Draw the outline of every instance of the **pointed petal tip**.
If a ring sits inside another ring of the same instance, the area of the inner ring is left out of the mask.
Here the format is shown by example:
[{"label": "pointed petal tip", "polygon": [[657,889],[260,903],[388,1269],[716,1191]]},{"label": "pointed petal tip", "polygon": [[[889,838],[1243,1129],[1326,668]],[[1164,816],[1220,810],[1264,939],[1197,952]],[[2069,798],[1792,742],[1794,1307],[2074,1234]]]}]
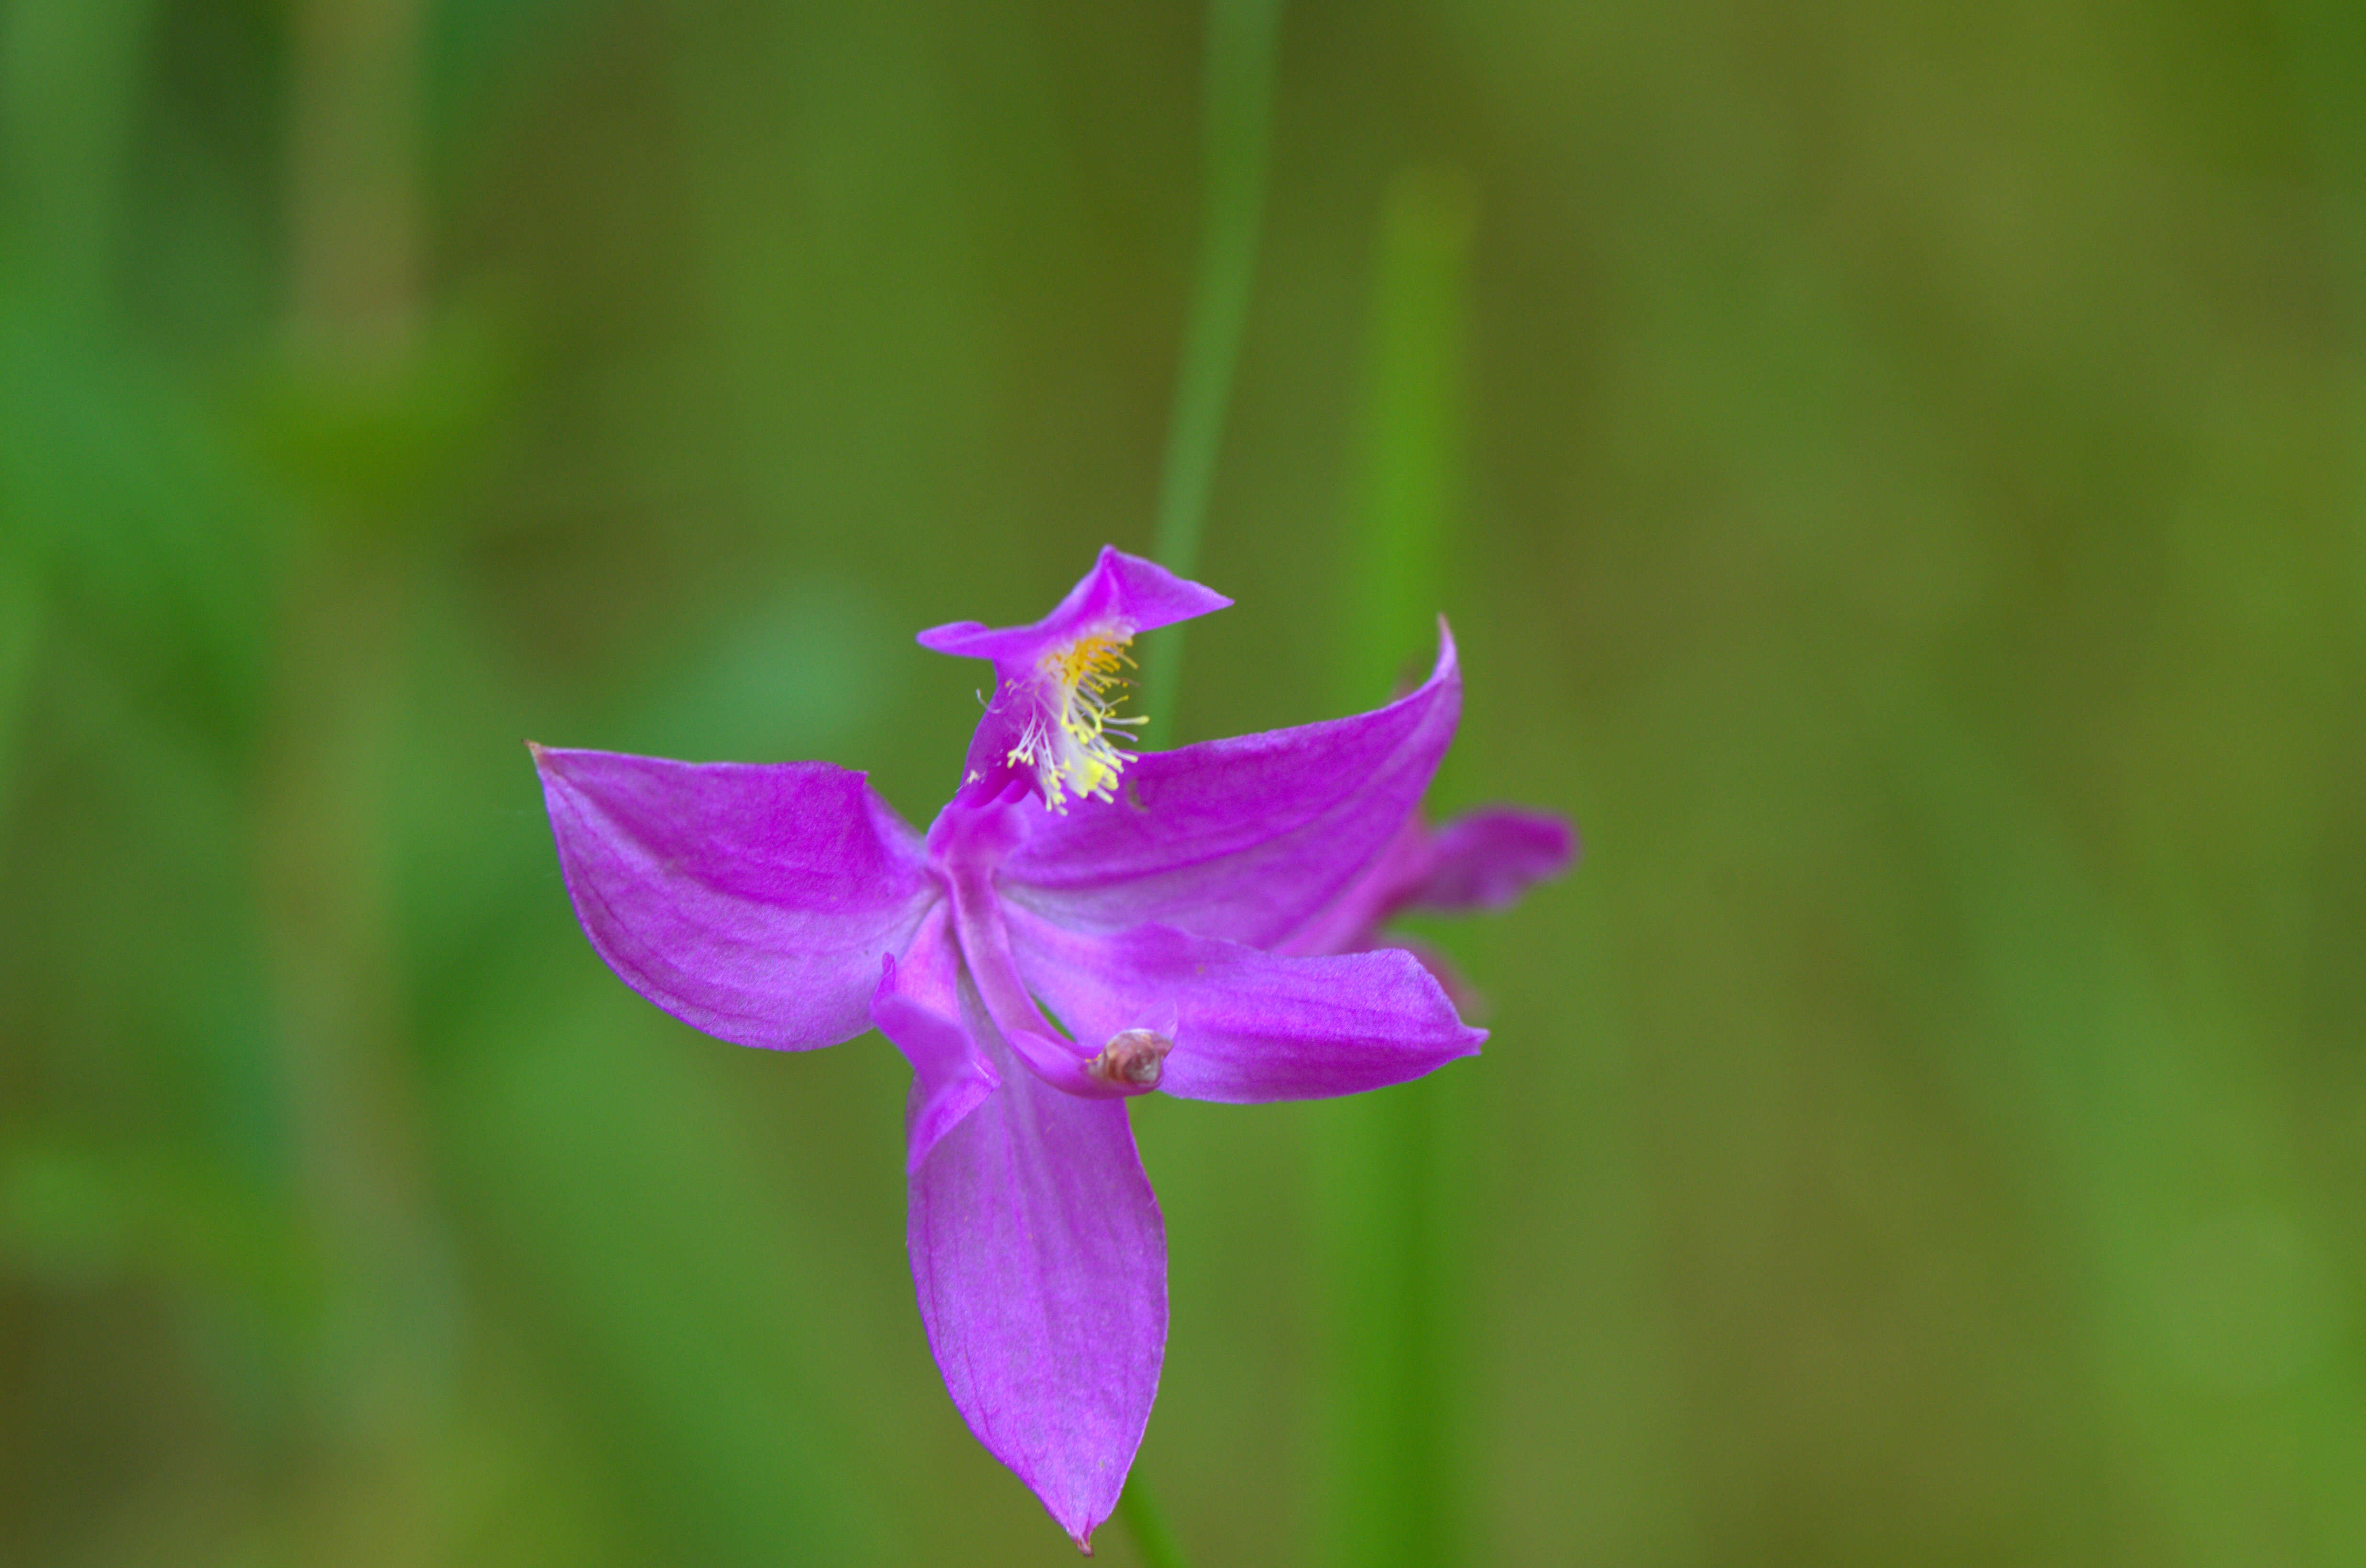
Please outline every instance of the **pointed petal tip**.
[{"label": "pointed petal tip", "polygon": [[570,748],[551,746],[529,740],[524,743],[534,767],[546,784],[567,778],[566,765],[572,753]]},{"label": "pointed petal tip", "polygon": [[930,651],[959,655],[970,639],[987,633],[989,630],[984,623],[972,620],[949,622],[924,629],[916,634],[915,641],[920,646]]},{"label": "pointed petal tip", "polygon": [[1234,606],[1233,599],[1173,571],[1154,560],[1120,550],[1105,543],[1097,558],[1095,573],[1110,575],[1133,595],[1157,601],[1160,612],[1169,619],[1187,619]]},{"label": "pointed petal tip", "polygon": [[973,1434],[1031,1493],[1053,1525],[1084,1552],[1116,1506],[1155,1401],[1167,1325],[1165,1230],[1121,1103],[1064,1095],[1016,1064],[975,995],[963,995],[964,1014],[1003,1080],[1002,1086],[933,1153],[911,1184],[907,1238],[919,1314],[949,1395]]},{"label": "pointed petal tip", "polygon": [[1087,1515],[1080,1527],[1065,1518],[1056,1519],[1063,1529],[1076,1544],[1081,1556],[1090,1558],[1096,1555],[1093,1541],[1094,1534],[1110,1517],[1107,1507],[1099,1515]]}]

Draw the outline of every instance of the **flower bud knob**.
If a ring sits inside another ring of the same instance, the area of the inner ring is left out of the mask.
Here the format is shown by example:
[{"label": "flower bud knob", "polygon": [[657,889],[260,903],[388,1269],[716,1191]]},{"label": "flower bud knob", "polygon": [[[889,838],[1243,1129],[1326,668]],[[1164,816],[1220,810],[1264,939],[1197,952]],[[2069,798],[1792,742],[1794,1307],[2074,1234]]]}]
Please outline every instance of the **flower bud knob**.
[{"label": "flower bud knob", "polygon": [[1163,1061],[1173,1047],[1171,1037],[1153,1030],[1140,1027],[1122,1030],[1110,1038],[1101,1052],[1087,1066],[1087,1071],[1098,1079],[1129,1091],[1145,1092],[1156,1088],[1163,1074]]}]

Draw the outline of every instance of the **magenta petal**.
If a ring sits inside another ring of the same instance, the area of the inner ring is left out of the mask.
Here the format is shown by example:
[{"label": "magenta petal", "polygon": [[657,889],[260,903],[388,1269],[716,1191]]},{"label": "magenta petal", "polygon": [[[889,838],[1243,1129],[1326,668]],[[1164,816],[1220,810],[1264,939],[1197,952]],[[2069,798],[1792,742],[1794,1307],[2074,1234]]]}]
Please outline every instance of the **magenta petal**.
[{"label": "magenta petal", "polygon": [[1482,1015],[1487,1001],[1469,981],[1448,957],[1428,943],[1396,933],[1389,933],[1370,944],[1371,950],[1403,950],[1417,961],[1436,980],[1459,1014],[1468,1019]]},{"label": "magenta petal", "polygon": [[534,747],[566,884],[582,928],[597,951],[632,989],[684,1022],[735,1044],[799,1049],[835,1044],[865,1031],[884,956],[903,948],[937,892],[924,873],[919,837],[869,790],[862,775],[823,763],[697,765],[621,754]]},{"label": "magenta petal", "polygon": [[991,1057],[1004,1085],[945,1136],[911,1178],[907,1238],[921,1316],[950,1394],[976,1438],[1038,1495],[1055,1520],[1082,1548],[1114,1507],[1144,1432],[1155,1392],[1167,1326],[1164,1226],[1121,1101],[1080,1099],[1052,1089],[1012,1063],[966,987],[964,1018]]},{"label": "magenta petal", "polygon": [[1159,1088],[1180,1097],[1236,1103],[1337,1096],[1402,1082],[1478,1050],[1486,1032],[1464,1025],[1437,980],[1413,954],[1397,947],[1341,956],[1288,957],[1150,924],[1110,935],[1083,935],[1014,912],[1009,925],[1029,982],[1084,1042],[1100,1041],[1128,1028],[1155,1028],[1174,1040]]},{"label": "magenta petal", "polygon": [[997,1074],[961,1022],[958,992],[959,954],[950,934],[950,910],[941,902],[930,913],[900,964],[891,955],[883,961],[883,974],[872,1005],[873,1020],[914,1067],[915,1081],[907,1122],[907,1173],[917,1170],[938,1141],[999,1085]]},{"label": "magenta petal", "polygon": [[[1299,954],[1354,952],[1381,945],[1380,925],[1405,908],[1448,911],[1501,907],[1515,900],[1528,884],[1565,869],[1573,850],[1573,834],[1560,819],[1510,808],[1489,808],[1461,817],[1435,832],[1410,815],[1391,841],[1319,916],[1292,931],[1278,950]],[[1425,962],[1446,980],[1449,994],[1464,997],[1452,976],[1425,953]]]},{"label": "magenta petal", "polygon": [[1490,808],[1470,812],[1447,823],[1430,835],[1427,874],[1403,892],[1403,906],[1444,911],[1502,907],[1515,901],[1531,883],[1558,874],[1568,867],[1575,851],[1574,834],[1562,819],[1512,808]]},{"label": "magenta petal", "polygon": [[1460,684],[1454,646],[1441,622],[1441,647],[1435,671],[1419,689],[1382,709],[1334,721],[1142,755],[1129,767],[1117,801],[1079,801],[1064,815],[1046,815],[1000,868],[1007,898],[1065,924],[1113,931],[1148,921],[1264,947],[1279,946],[1333,901],[1389,843],[1413,812],[1453,735],[1459,711]]},{"label": "magenta petal", "polygon": [[1095,565],[1047,617],[1031,625],[996,629],[976,622],[952,622],[921,632],[916,640],[925,648],[957,656],[982,658],[1003,663],[1030,663],[1045,648],[1072,640],[1080,633],[1115,625],[1126,637],[1228,607],[1234,601],[1197,583],[1177,577],[1155,563],[1104,546]]},{"label": "magenta petal", "polygon": [[1298,956],[1359,952],[1380,945],[1380,924],[1403,903],[1406,890],[1426,877],[1433,864],[1432,835],[1417,812],[1409,814],[1386,846],[1317,916],[1293,930],[1275,949]]}]

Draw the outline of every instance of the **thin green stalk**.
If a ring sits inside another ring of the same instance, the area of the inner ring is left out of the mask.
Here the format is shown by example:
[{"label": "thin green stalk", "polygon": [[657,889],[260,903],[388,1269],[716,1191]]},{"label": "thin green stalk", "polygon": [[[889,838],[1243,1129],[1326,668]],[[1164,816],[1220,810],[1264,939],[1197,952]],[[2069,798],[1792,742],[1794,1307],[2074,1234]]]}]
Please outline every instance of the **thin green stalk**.
[{"label": "thin green stalk", "polygon": [[[1207,507],[1256,268],[1268,164],[1280,0],[1211,0],[1207,26],[1202,134],[1203,230],[1160,484],[1154,544],[1154,557],[1181,577],[1195,574]],[[1184,654],[1184,628],[1163,630],[1145,669],[1147,731],[1162,744],[1172,745]],[[1120,1496],[1119,1509],[1148,1568],[1187,1568],[1181,1551],[1139,1479],[1132,1479]]]},{"label": "thin green stalk", "polygon": [[[1326,1282],[1328,1504],[1323,1559],[1346,1568],[1437,1568],[1461,1558],[1456,1394],[1460,1345],[1457,1289],[1467,1215],[1460,1178],[1467,1081],[1453,1073],[1326,1106],[1318,1147]],[[1438,579],[1460,471],[1462,319],[1473,205],[1465,182],[1448,172],[1414,168],[1393,182],[1382,218],[1358,442],[1343,534],[1343,606],[1335,697],[1342,707],[1369,707],[1427,664],[1442,599]]]},{"label": "thin green stalk", "polygon": [[1462,366],[1467,259],[1476,205],[1466,178],[1451,169],[1416,164],[1395,177],[1386,196],[1376,258],[1366,362],[1345,511],[1340,577],[1344,589],[1335,678],[1336,701],[1350,707],[1370,706],[1426,672],[1434,648],[1445,535],[1454,508],[1461,460]]},{"label": "thin green stalk", "polygon": [[[1156,560],[1181,576],[1194,574],[1256,266],[1268,152],[1280,0],[1211,0],[1208,18],[1203,117],[1203,230],[1158,496],[1154,551]],[[1183,662],[1183,631],[1178,627],[1163,632],[1145,673],[1149,734],[1171,745]]]},{"label": "thin green stalk", "polygon": [[1118,1511],[1132,1536],[1145,1568],[1189,1568],[1186,1561],[1161,1513],[1137,1479],[1130,1479],[1120,1498]]}]

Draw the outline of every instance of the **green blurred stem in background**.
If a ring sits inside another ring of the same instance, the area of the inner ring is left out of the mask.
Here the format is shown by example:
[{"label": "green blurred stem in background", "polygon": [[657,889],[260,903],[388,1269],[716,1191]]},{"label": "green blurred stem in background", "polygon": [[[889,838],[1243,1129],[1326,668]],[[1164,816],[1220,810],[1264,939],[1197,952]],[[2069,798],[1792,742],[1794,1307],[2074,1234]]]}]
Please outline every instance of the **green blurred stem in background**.
[{"label": "green blurred stem in background", "polygon": [[[445,1417],[458,1313],[445,1238],[432,1214],[429,1145],[401,994],[384,828],[402,764],[397,741],[417,565],[400,510],[353,493],[342,471],[308,505],[282,577],[274,671],[265,706],[256,791],[257,879],[305,1208],[325,1268],[319,1485],[332,1501],[311,1551],[326,1561],[432,1561],[448,1549],[431,1508],[437,1426]],[[421,0],[305,0],[292,9],[289,73],[287,330],[300,366],[332,398],[352,379],[400,373],[413,356],[419,314],[417,166]]]},{"label": "green blurred stem in background", "polygon": [[[1211,0],[1208,17],[1203,118],[1203,229],[1158,498],[1154,552],[1156,560],[1185,577],[1195,574],[1207,507],[1256,268],[1268,153],[1280,0]],[[1161,632],[1145,672],[1149,737],[1171,746],[1184,654],[1184,632],[1178,627]]]},{"label": "green blurred stem in background", "polygon": [[[1182,577],[1193,576],[1256,263],[1270,138],[1271,106],[1280,10],[1279,0],[1211,0],[1207,21],[1202,137],[1203,228],[1159,491],[1154,550],[1155,558]],[[1145,703],[1149,737],[1172,745],[1184,654],[1184,628],[1165,629],[1154,653],[1145,649]],[[1121,1495],[1120,1510],[1145,1562],[1156,1568],[1182,1568],[1184,1558],[1138,1478]]]},{"label": "green blurred stem in background", "polygon": [[1346,610],[1336,639],[1335,699],[1344,708],[1369,707],[1425,676],[1432,654],[1445,536],[1452,512],[1460,464],[1464,304],[1474,201],[1467,178],[1449,169],[1424,164],[1402,172],[1388,190],[1379,245],[1365,376],[1346,507],[1341,577]]},{"label": "green blurred stem in background", "polygon": [[1129,1529],[1145,1568],[1187,1568],[1187,1562],[1160,1510],[1136,1480],[1131,1480],[1121,1495],[1118,1511]]},{"label": "green blurred stem in background", "polygon": [[32,271],[51,303],[82,319],[97,313],[120,217],[118,178],[139,111],[144,47],[157,0],[17,0],[0,10],[0,132],[8,154],[1,182],[10,266]]},{"label": "green blurred stem in background", "polygon": [[41,606],[29,573],[5,554],[0,554],[0,823],[5,823],[13,801],[19,716],[38,651],[41,622]]},{"label": "green blurred stem in background", "polygon": [[[154,0],[18,0],[0,10],[0,256],[16,285],[34,290],[45,314],[81,323],[95,316],[119,214],[117,179],[138,106],[141,50]],[[5,822],[12,797],[19,713],[39,651],[42,619],[39,566],[18,496],[9,495],[0,533],[0,822]]]},{"label": "green blurred stem in background", "polygon": [[[1325,1104],[1319,1125],[1317,1206],[1325,1253],[1324,1323],[1331,1340],[1324,1436],[1330,1484],[1324,1560],[1361,1568],[1405,1568],[1459,1561],[1456,1261],[1464,1248],[1460,1147],[1467,1071]],[[1443,552],[1453,513],[1460,458],[1464,306],[1474,203],[1467,181],[1448,171],[1416,166],[1393,181],[1382,214],[1366,372],[1342,543],[1345,599],[1335,699],[1341,708],[1368,707],[1389,695],[1387,682],[1420,673],[1434,644]]]}]

